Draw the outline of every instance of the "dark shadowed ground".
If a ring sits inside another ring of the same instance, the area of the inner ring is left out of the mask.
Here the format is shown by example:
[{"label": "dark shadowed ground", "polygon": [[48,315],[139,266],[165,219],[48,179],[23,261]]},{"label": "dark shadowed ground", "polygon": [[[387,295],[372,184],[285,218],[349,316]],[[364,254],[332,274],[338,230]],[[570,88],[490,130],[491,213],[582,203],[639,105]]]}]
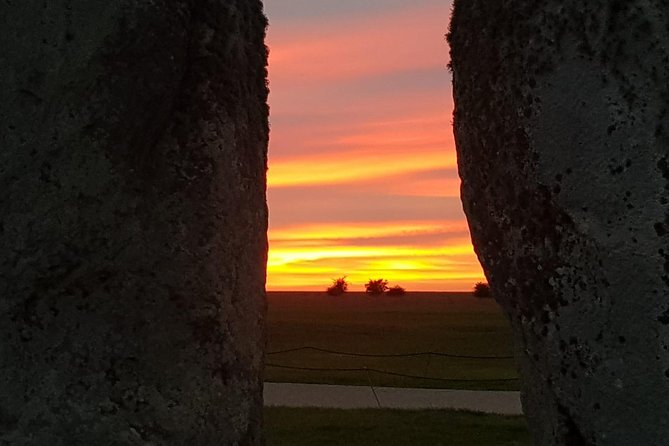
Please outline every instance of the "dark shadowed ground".
[{"label": "dark shadowed ground", "polygon": [[265,430],[268,446],[289,446],[334,445],[359,446],[392,445],[433,446],[529,446],[531,443],[525,420],[521,417],[514,417],[478,414],[469,412],[428,410],[424,411],[386,410],[370,409],[366,410],[304,409],[265,408]]}]

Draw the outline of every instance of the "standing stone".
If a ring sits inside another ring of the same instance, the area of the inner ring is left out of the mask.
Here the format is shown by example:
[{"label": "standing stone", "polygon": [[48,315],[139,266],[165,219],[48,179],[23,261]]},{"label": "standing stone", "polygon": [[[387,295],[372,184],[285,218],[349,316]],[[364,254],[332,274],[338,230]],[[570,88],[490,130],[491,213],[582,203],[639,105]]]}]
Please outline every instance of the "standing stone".
[{"label": "standing stone", "polygon": [[523,404],[537,445],[601,446],[666,445],[669,437],[669,4],[665,0],[456,0],[450,35],[455,97],[455,129],[464,208],[468,217],[474,245],[494,293],[513,324],[522,381]]},{"label": "standing stone", "polygon": [[4,0],[0,8],[0,446],[261,445],[263,331],[267,217],[265,190],[267,136],[265,20],[260,0]]}]

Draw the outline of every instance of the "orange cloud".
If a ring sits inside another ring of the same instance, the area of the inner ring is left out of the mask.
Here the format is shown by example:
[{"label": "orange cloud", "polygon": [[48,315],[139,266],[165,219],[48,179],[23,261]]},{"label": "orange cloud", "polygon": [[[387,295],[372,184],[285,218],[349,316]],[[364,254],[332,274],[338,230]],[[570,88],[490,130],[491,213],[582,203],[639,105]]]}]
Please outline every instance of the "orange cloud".
[{"label": "orange cloud", "polygon": [[[280,187],[313,184],[335,184],[367,181],[378,178],[391,178],[419,171],[453,168],[457,165],[452,134],[443,119],[433,118],[409,118],[367,122],[348,132],[342,130],[328,142],[313,140],[314,149],[321,145],[327,145],[327,153],[321,150],[318,154],[287,158],[277,156],[270,159],[269,178],[269,187]],[[456,183],[442,184],[452,188]]]},{"label": "orange cloud", "polygon": [[[330,115],[309,114],[310,106],[303,110],[304,115],[276,112],[279,116],[273,124],[270,143],[270,161],[274,162],[306,154],[343,151],[348,149],[365,150],[375,149],[381,156],[391,155],[386,150],[401,151],[418,155],[422,149],[455,153],[453,135],[451,129],[451,115],[447,106],[434,99],[423,95],[400,97],[394,95],[390,98],[370,99],[366,101],[364,106],[354,114],[341,111],[337,112],[336,105],[331,104]],[[403,101],[409,104],[402,108],[395,105]]]},{"label": "orange cloud", "polygon": [[381,192],[396,195],[423,197],[442,197],[459,198],[461,181],[457,175],[453,176],[433,177],[425,171],[419,171],[396,176],[394,181],[388,181],[387,177],[376,178],[365,181],[361,181],[358,185],[363,185],[367,191]]},{"label": "orange cloud", "polygon": [[466,222],[459,220],[453,221],[398,221],[388,222],[381,225],[377,222],[340,223],[336,224],[300,224],[277,228],[269,228],[269,239],[275,241],[316,240],[321,242],[325,239],[340,239],[373,238],[396,236],[420,235],[449,232],[467,231]]},{"label": "orange cloud", "polygon": [[270,160],[268,175],[268,186],[272,188],[303,185],[334,184],[348,183],[376,178],[391,177],[409,172],[429,171],[440,168],[452,168],[456,166],[455,154],[436,148],[430,151],[422,151],[418,157],[413,152],[407,152],[405,147],[392,147],[388,148],[396,153],[386,153],[382,155],[377,151],[354,151],[319,154],[274,161]]},{"label": "orange cloud", "polygon": [[[271,114],[270,120],[290,118],[298,124],[307,125],[321,125],[333,121],[353,126],[359,123],[375,121],[413,119],[418,116],[430,114],[441,119],[449,126],[451,120],[452,102],[446,69],[432,71],[429,76],[425,75],[423,79],[415,79],[407,85],[395,85],[391,81],[387,86],[375,84],[372,80],[357,83],[310,86],[299,84],[271,89],[269,98]],[[411,78],[411,72],[407,76]]]}]

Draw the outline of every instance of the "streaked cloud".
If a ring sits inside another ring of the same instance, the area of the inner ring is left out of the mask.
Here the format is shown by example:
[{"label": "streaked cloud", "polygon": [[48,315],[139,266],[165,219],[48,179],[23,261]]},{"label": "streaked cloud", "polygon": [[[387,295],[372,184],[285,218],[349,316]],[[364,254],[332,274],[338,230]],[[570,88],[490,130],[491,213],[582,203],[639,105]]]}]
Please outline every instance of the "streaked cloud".
[{"label": "streaked cloud", "polygon": [[270,228],[277,229],[292,225],[296,222],[319,224],[328,223],[339,224],[349,222],[374,222],[378,225],[411,219],[425,221],[450,221],[458,219],[463,221],[461,201],[458,197],[400,195],[334,186],[306,186],[304,187],[269,189],[268,193],[270,204]]},{"label": "streaked cloud", "polygon": [[298,81],[309,83],[349,78],[365,77],[404,70],[408,68],[443,67],[448,56],[443,37],[450,10],[445,2],[419,1],[401,8],[378,8],[371,14],[344,14],[316,16],[309,20],[285,22],[289,25],[282,29],[280,19],[272,16],[273,4],[268,4],[270,27],[268,33],[270,41],[270,69],[276,72],[271,82]]},{"label": "streaked cloud", "polygon": [[270,188],[299,185],[315,185],[365,182],[370,179],[381,178],[393,178],[404,173],[411,172],[431,171],[436,167],[454,167],[456,163],[452,155],[443,150],[423,151],[419,157],[405,151],[400,142],[390,146],[371,146],[365,150],[351,151],[341,151],[333,154],[327,153],[293,158],[271,163],[268,175],[268,181]]},{"label": "streaked cloud", "polygon": [[461,238],[467,235],[466,225],[461,220],[451,221],[390,221],[382,225],[377,222],[331,223],[292,225],[270,230],[270,237],[277,244],[286,243],[284,244],[311,246],[326,246],[330,244],[339,244],[348,245],[359,244],[363,240],[368,240],[372,243],[388,245],[390,241],[416,239],[410,245],[415,246],[427,243],[426,236],[437,236],[444,239],[454,236]]}]

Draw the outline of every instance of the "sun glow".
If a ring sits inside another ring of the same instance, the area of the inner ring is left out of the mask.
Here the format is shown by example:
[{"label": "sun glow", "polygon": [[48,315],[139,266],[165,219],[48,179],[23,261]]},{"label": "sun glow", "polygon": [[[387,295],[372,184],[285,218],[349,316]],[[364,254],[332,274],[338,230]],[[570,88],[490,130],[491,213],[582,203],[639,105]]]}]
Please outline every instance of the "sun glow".
[{"label": "sun glow", "polygon": [[[333,226],[327,225],[303,226],[270,231],[271,247],[268,263],[268,288],[273,289],[321,288],[334,278],[346,275],[354,288],[362,289],[362,285],[371,278],[383,277],[404,285],[411,284],[412,289],[435,289],[435,283],[448,287],[444,282],[448,281],[453,289],[460,289],[462,281],[468,282],[481,277],[463,222],[402,222],[385,226],[371,223]],[[392,245],[396,238],[414,236],[414,242],[406,246]],[[421,243],[420,239],[431,235],[443,240],[439,243]],[[448,239],[449,234],[461,234],[455,238]]]}]

